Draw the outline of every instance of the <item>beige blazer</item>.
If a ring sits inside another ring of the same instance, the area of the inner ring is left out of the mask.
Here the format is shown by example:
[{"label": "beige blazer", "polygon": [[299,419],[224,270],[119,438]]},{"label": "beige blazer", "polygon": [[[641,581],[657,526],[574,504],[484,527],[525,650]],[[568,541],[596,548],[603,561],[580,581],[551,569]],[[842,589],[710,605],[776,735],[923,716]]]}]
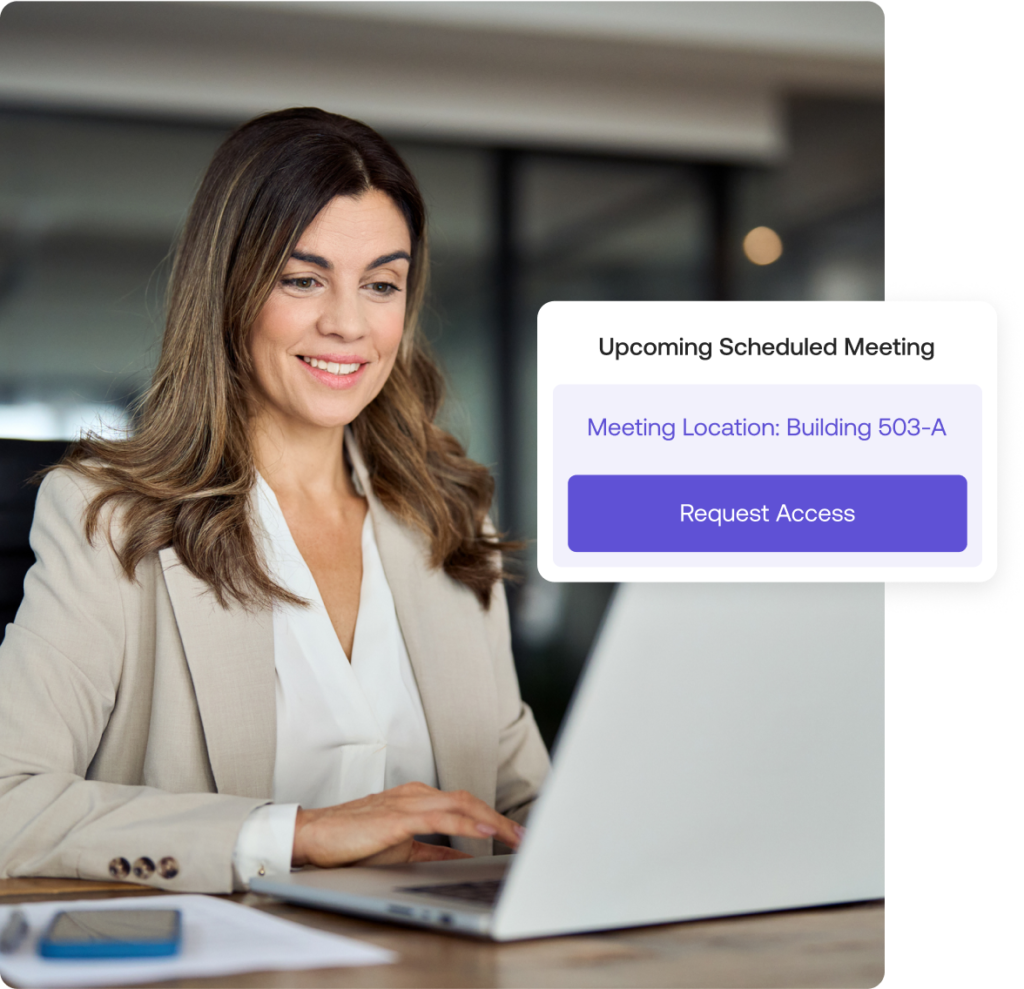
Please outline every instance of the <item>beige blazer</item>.
[{"label": "beige blazer", "polygon": [[[219,607],[206,585],[188,573],[170,547],[144,560],[133,583],[125,579],[106,537],[86,541],[81,517],[95,490],[81,477],[63,469],[47,476],[40,489],[30,538],[37,560],[25,579],[25,598],[0,650],[0,877],[40,875],[107,879],[135,866],[131,879],[178,891],[227,892],[232,889],[232,855],[239,828],[252,809],[271,800],[276,740],[275,677],[271,612]],[[367,494],[375,533],[425,710],[441,789],[464,789],[522,822],[548,769],[547,754],[530,711],[521,701],[511,654],[506,602],[500,586],[487,612],[468,589],[427,565],[427,541],[392,517],[373,495],[365,465],[350,445],[355,473]],[[453,838],[453,846],[475,854],[491,854],[491,840]]]}]

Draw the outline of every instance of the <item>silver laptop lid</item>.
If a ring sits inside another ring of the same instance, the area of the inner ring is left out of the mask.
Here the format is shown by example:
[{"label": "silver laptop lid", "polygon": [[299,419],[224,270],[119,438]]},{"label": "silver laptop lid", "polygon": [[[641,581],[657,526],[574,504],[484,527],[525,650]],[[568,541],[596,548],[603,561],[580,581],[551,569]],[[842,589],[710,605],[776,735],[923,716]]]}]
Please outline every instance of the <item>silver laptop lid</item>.
[{"label": "silver laptop lid", "polygon": [[530,820],[529,833],[499,901],[491,935],[502,939],[875,898],[883,894],[883,699],[884,587],[877,584],[640,584],[622,586],[615,597],[557,747],[555,769]]}]

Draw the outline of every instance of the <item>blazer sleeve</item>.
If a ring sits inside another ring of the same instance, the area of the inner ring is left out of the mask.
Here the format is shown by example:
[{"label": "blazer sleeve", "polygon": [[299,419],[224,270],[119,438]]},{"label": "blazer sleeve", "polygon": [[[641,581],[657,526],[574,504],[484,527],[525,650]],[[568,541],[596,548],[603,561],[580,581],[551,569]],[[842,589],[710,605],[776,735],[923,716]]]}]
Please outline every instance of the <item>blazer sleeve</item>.
[{"label": "blazer sleeve", "polygon": [[498,762],[495,809],[523,825],[550,767],[548,753],[529,707],[521,699],[511,646],[510,623],[504,586],[500,583],[495,586],[492,602],[485,619],[490,650],[494,663],[499,717]]},{"label": "blazer sleeve", "polygon": [[[85,482],[64,469],[48,475],[40,488],[30,538],[36,560],[25,579],[25,598],[0,647],[0,877],[55,876],[99,880],[119,877],[177,891],[230,892],[233,886],[232,854],[238,833],[249,812],[267,801],[212,793],[172,793],[150,787],[87,779],[121,686],[129,623],[139,620],[138,584],[125,580],[102,526],[91,545],[84,535],[83,516],[88,500]],[[125,864],[139,868],[125,877]]]}]

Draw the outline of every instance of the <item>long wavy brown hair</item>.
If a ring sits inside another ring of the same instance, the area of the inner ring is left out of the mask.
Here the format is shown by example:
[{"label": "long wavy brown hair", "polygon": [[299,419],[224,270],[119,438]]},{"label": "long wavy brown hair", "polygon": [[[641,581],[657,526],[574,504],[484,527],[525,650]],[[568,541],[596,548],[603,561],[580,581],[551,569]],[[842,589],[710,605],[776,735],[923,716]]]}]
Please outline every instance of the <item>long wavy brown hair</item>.
[{"label": "long wavy brown hair", "polygon": [[150,389],[140,403],[134,434],[116,441],[88,435],[72,447],[61,465],[99,482],[101,490],[88,507],[85,522],[90,541],[95,537],[103,507],[113,501],[118,505],[119,533],[114,549],[128,579],[146,555],[171,545],[187,569],[209,585],[223,606],[230,597],[247,606],[265,607],[274,600],[297,601],[271,578],[250,522],[250,496],[256,477],[250,433],[251,398],[254,393],[249,331],[303,231],[333,198],[378,190],[389,196],[407,220],[412,242],[405,327],[396,363],[383,389],[350,425],[368,468],[375,494],[392,513],[429,537],[431,563],[471,590],[486,608],[495,582],[502,577],[499,552],[510,547],[485,527],[494,483],[486,468],[468,459],[457,440],[433,423],[443,397],[443,380],[425,350],[416,327],[426,288],[428,261],[425,208],[414,177],[392,146],[366,124],[311,107],[264,114],[238,128],[217,151],[202,181],[177,247],[169,285],[167,318],[162,350]]}]

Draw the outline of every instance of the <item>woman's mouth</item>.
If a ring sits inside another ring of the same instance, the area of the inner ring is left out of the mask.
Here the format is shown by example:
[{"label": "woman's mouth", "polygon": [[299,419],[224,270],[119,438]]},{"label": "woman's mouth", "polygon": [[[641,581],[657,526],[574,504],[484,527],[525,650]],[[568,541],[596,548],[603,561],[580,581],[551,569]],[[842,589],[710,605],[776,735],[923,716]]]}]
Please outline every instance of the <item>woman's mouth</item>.
[{"label": "woman's mouth", "polygon": [[363,365],[360,363],[342,363],[332,362],[313,357],[302,356],[301,359],[312,367],[329,373],[333,375],[340,376],[351,374],[359,369]]}]

